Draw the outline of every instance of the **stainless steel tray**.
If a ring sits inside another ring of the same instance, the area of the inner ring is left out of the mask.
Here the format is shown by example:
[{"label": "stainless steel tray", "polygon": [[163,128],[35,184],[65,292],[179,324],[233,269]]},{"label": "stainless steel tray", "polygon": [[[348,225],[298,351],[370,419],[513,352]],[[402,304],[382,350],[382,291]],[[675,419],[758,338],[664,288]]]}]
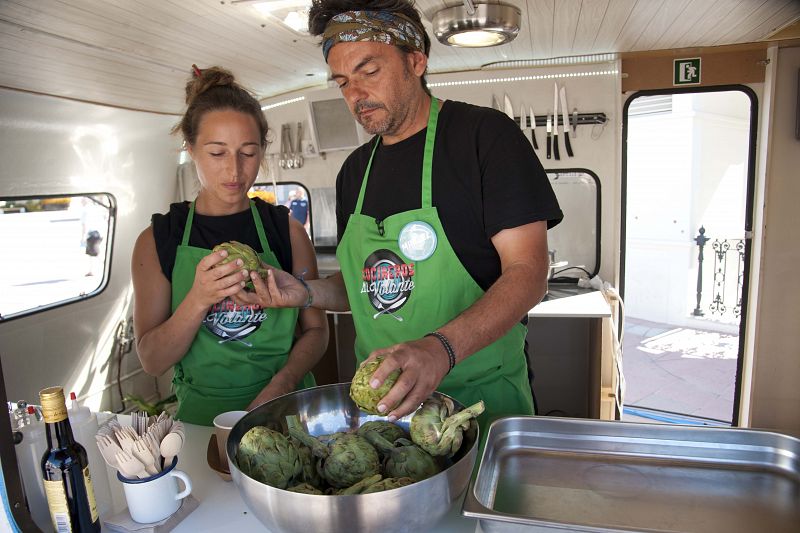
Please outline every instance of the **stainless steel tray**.
[{"label": "stainless steel tray", "polygon": [[497,420],[490,427],[477,475],[473,476],[462,511],[465,516],[479,519],[484,532],[527,531],[562,531],[611,532],[629,531],[666,532],[800,532],[800,439],[759,430],[675,426],[547,417],[511,417]]}]

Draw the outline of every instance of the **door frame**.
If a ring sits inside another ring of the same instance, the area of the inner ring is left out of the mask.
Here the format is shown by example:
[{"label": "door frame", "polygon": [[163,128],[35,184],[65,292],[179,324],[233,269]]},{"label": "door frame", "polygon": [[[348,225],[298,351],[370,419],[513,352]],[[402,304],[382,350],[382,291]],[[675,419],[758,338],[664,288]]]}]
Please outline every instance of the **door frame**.
[{"label": "door frame", "polygon": [[[750,282],[754,211],[758,121],[758,97],[753,89],[743,84],[726,84],[728,85],[686,87],[637,91],[630,95],[623,104],[622,113],[621,193],[620,202],[621,208],[619,274],[619,292],[624,302],[625,293],[626,226],[627,222],[627,185],[628,135],[629,131],[628,116],[629,107],[636,98],[657,95],[738,91],[743,93],[750,99],[750,117],[744,222],[744,257],[741,316],[739,322],[737,363],[736,367],[735,384],[731,425],[735,427],[739,425],[744,357]],[[622,320],[619,327],[622,328]]]}]

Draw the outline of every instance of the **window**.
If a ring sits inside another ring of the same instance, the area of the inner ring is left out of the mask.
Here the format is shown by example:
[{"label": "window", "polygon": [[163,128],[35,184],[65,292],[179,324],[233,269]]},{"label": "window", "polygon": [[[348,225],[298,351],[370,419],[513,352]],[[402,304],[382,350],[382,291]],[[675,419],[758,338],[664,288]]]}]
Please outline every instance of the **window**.
[{"label": "window", "polygon": [[248,194],[251,198],[258,197],[265,201],[273,204],[286,206],[290,211],[290,215],[301,223],[305,228],[313,243],[312,215],[311,202],[308,190],[302,184],[295,182],[281,182],[273,184],[259,183],[254,184]]},{"label": "window", "polygon": [[85,195],[28,197],[24,198],[0,198],[0,244],[4,258],[0,263],[0,320],[7,320],[93,296],[102,291],[108,282],[116,203],[110,194],[101,193]]}]

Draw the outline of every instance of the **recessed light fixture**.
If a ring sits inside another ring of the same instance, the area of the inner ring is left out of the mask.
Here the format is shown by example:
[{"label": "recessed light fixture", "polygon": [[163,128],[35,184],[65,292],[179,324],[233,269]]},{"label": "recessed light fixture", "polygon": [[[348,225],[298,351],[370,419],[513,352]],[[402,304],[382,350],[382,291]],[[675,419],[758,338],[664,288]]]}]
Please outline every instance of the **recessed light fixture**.
[{"label": "recessed light fixture", "polygon": [[500,4],[472,4],[471,0],[465,0],[463,5],[445,8],[434,14],[432,21],[433,33],[441,43],[448,46],[461,47],[486,47],[504,44],[512,41],[519,32],[521,20],[521,12],[517,7]]}]

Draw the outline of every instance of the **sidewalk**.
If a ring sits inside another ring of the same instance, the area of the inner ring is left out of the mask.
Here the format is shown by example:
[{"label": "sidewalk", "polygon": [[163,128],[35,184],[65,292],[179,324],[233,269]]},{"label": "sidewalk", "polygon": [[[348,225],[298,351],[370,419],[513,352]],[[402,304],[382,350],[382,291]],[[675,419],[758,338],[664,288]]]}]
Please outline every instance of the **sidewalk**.
[{"label": "sidewalk", "polygon": [[[627,388],[624,400],[626,406],[650,408],[730,422],[732,418],[738,347],[738,336],[655,323],[627,317],[623,342],[623,366]],[[643,421],[638,417],[623,415],[623,420]]]}]

